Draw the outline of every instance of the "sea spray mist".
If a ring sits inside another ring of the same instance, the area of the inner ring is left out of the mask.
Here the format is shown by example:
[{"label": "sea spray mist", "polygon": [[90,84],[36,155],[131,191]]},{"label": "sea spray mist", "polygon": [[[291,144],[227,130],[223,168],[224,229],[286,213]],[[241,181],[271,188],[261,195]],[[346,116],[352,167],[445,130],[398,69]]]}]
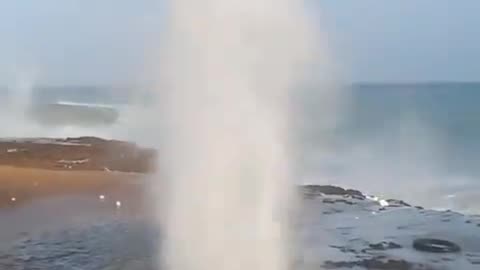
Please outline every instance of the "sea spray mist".
[{"label": "sea spray mist", "polygon": [[160,163],[162,181],[154,181],[168,190],[157,200],[164,211],[160,216],[163,234],[161,252],[161,268],[171,270],[275,270],[290,269],[293,245],[289,231],[289,216],[294,204],[291,145],[291,95],[303,77],[303,70],[315,55],[316,32],[309,20],[303,2],[296,0],[176,0],[170,2],[164,39],[162,84],[167,90],[162,98],[161,113],[167,120],[162,143]]}]

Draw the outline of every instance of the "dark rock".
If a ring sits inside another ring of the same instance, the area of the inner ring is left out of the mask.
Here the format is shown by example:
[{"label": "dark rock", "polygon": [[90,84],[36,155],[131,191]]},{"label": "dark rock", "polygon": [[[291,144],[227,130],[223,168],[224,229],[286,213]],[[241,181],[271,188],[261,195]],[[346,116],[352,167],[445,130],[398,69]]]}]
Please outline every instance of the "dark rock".
[{"label": "dark rock", "polygon": [[319,195],[323,194],[328,195],[337,195],[341,196],[346,195],[353,196],[361,198],[365,197],[360,191],[351,189],[344,189],[340,187],[329,185],[305,185],[301,187],[303,192],[303,194],[312,195]]},{"label": "dark rock", "polygon": [[388,199],[389,200],[385,200],[389,203],[389,207],[412,207],[411,205],[407,203],[402,200]]},{"label": "dark rock", "polygon": [[437,253],[456,253],[461,251],[461,247],[456,244],[452,242],[444,240],[439,239],[427,238],[422,238],[414,240],[413,245],[414,248],[419,251]]},{"label": "dark rock", "polygon": [[329,247],[340,250],[341,252],[346,253],[357,253],[357,251],[355,249],[344,246],[342,246],[330,245]]},{"label": "dark rock", "polygon": [[342,203],[350,205],[354,205],[355,203],[344,199],[340,199],[324,198],[322,202],[326,204],[329,204]]},{"label": "dark rock", "polygon": [[350,189],[346,189],[346,193],[351,196],[354,197],[365,199],[365,198],[364,194],[357,190]]},{"label": "dark rock", "polygon": [[406,270],[415,269],[415,267],[420,268],[419,266],[411,263],[404,260],[392,260],[394,259],[387,260],[383,260],[376,258],[368,259],[354,261],[336,261],[338,262],[330,261],[326,261],[323,266],[328,269],[345,268],[351,268],[362,267],[367,269],[388,270]]},{"label": "dark rock", "polygon": [[346,190],[340,187],[332,186],[316,186],[316,190],[326,195],[347,195]]},{"label": "dark rock", "polygon": [[402,246],[396,243],[392,242],[386,242],[384,241],[379,243],[373,244],[369,244],[369,249],[372,250],[385,250],[394,249],[398,249],[402,248]]},{"label": "dark rock", "polygon": [[365,196],[363,195],[359,196],[361,195],[351,195],[351,198],[359,200],[365,200]]}]

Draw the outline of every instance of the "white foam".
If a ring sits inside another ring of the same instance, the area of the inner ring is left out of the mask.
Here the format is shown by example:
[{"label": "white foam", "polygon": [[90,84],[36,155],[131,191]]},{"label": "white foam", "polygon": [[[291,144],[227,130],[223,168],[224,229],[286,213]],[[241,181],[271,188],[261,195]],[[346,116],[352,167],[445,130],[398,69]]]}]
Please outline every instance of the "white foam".
[{"label": "white foam", "polygon": [[384,207],[389,206],[389,203],[385,200],[381,199],[383,200],[380,200],[378,201],[381,206]]},{"label": "white foam", "polygon": [[83,103],[67,101],[59,101],[55,103],[54,102],[54,106],[55,104],[59,105],[72,106],[85,107],[96,108],[115,109],[115,107],[111,105],[106,104],[94,103]]}]

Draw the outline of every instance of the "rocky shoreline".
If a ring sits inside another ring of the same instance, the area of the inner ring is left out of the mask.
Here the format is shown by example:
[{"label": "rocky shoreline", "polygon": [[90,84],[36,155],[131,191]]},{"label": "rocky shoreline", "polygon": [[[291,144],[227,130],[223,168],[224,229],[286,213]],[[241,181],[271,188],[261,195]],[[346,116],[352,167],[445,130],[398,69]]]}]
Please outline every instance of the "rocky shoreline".
[{"label": "rocky shoreline", "polygon": [[[436,211],[417,208],[393,199],[387,206],[381,199],[366,195],[358,191],[332,186],[309,185],[299,187],[300,192],[304,195],[295,227],[295,232],[300,242],[294,268],[299,270],[314,269],[361,269],[384,270],[419,270],[480,269],[480,217],[468,216],[450,211]],[[115,209],[109,202],[116,199],[108,196],[108,200],[102,202],[96,198],[74,199],[69,205],[87,204],[94,207],[71,213],[77,218],[82,211],[101,211],[101,215],[95,215],[91,225],[83,225],[79,227],[67,227],[60,231],[56,230],[41,234],[35,233],[22,234],[16,245],[10,248],[5,257],[0,256],[0,266],[8,266],[12,269],[22,269],[26,266],[40,270],[45,265],[89,266],[84,269],[99,269],[108,268],[154,270],[156,251],[153,236],[157,231],[148,220],[144,222],[140,219],[119,219],[126,208]],[[35,209],[50,213],[49,208],[44,208],[33,205]],[[133,213],[142,213],[145,209],[134,209]],[[125,201],[125,207],[129,206],[131,202]],[[90,254],[95,254],[95,259],[90,258]],[[69,202],[60,200],[63,205]],[[135,194],[136,199],[142,194]],[[58,205],[57,200],[51,205]],[[109,214],[113,220],[108,219]]]},{"label": "rocky shoreline", "polygon": [[[304,257],[303,264],[312,265],[312,261],[318,260],[319,268],[330,269],[371,269],[404,270],[416,269],[425,270],[458,269],[480,269],[480,216],[468,216],[451,211],[441,211],[427,210],[417,206],[413,206],[401,200],[383,199],[366,195],[357,190],[344,189],[340,187],[332,186],[309,185],[301,187],[304,201],[303,227],[316,227],[316,233],[308,232],[302,236],[305,249],[302,253],[307,254],[315,253],[322,258]],[[318,243],[313,239],[320,239]]]},{"label": "rocky shoreline", "polygon": [[[302,198],[301,213],[298,219],[298,236],[301,248],[297,263],[300,269],[351,269],[408,270],[480,269],[480,216],[469,216],[451,211],[435,211],[412,205],[405,201],[371,196],[356,190],[328,185],[303,185],[298,188]],[[156,156],[155,150],[141,147],[131,143],[90,137],[58,139],[35,138],[31,139],[0,139],[0,207],[8,206],[8,210],[16,207],[40,198],[60,198],[80,194],[85,203],[103,207],[105,213],[118,214],[115,202],[122,201],[122,211],[136,214],[146,212],[144,202],[146,184],[145,177],[152,171]],[[14,220],[10,220],[13,227],[17,226]],[[89,208],[81,211],[93,211]]]},{"label": "rocky shoreline", "polygon": [[0,207],[14,208],[39,199],[46,199],[61,196],[86,196],[97,197],[101,195],[117,198],[118,200],[127,201],[130,205],[142,203],[138,198],[143,196],[142,178],[149,173],[153,172],[156,155],[156,150],[141,147],[133,143],[114,140],[107,140],[94,137],[62,138],[8,138],[0,139]]},{"label": "rocky shoreline", "polygon": [[147,173],[153,170],[156,155],[155,150],[147,148],[142,148],[135,144],[128,142],[113,140],[107,140],[95,137],[79,137],[75,138],[56,139],[50,138],[31,138],[21,139],[17,138],[5,139],[0,140],[0,166],[4,165],[8,166],[34,168],[54,170],[66,170],[113,171]]}]

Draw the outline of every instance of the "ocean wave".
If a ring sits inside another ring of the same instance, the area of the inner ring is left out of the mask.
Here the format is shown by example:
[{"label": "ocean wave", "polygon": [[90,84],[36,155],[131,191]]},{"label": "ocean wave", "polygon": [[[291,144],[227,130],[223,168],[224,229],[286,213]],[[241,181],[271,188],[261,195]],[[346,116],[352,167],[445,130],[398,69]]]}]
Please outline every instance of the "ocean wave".
[{"label": "ocean wave", "polygon": [[44,104],[31,106],[33,107],[28,110],[28,116],[39,123],[46,125],[79,125],[84,126],[107,125],[111,125],[115,123],[120,116],[118,109],[113,106],[109,106],[102,104],[90,104],[70,102],[58,102],[56,103]]}]

